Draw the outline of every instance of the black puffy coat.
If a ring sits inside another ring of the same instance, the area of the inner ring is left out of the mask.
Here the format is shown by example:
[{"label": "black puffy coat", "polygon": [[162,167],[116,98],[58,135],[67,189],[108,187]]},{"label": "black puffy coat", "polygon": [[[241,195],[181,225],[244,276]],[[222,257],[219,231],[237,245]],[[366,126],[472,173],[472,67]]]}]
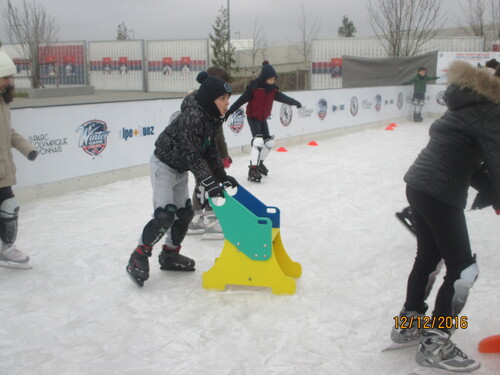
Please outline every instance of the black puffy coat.
[{"label": "black puffy coat", "polygon": [[448,109],[446,113],[432,124],[429,131],[430,139],[404,177],[405,182],[416,190],[423,192],[446,204],[464,209],[467,202],[467,191],[472,182],[472,176],[482,162],[485,162],[494,192],[493,207],[500,207],[500,77],[492,76],[483,69],[476,68],[465,62],[457,61],[450,66],[448,77],[450,85],[445,92],[445,99]]},{"label": "black puffy coat", "polygon": [[[154,154],[159,160],[174,169],[180,172],[192,171],[196,178],[201,181],[213,174],[217,179],[222,180],[226,174],[219,156],[218,150],[216,144],[216,138],[221,127],[222,123],[221,118],[210,116],[198,102],[194,95],[190,95],[183,101],[181,109],[183,111],[167,126],[159,136],[155,144]],[[206,160],[208,166],[204,163],[203,160]]]}]

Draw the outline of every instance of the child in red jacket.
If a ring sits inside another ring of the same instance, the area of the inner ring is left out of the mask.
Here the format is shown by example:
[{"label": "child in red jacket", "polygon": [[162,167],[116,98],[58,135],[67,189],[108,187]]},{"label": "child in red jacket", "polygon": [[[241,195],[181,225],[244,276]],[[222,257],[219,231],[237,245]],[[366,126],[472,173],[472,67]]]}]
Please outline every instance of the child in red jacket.
[{"label": "child in red jacket", "polygon": [[280,92],[278,86],[275,84],[277,77],[276,71],[267,60],[263,62],[263,66],[259,77],[250,82],[246,90],[227,112],[225,117],[226,119],[239,108],[244,104],[248,103],[246,110],[247,119],[252,133],[252,142],[251,159],[249,170],[248,181],[260,182],[263,174],[267,176],[268,172],[267,168],[263,163],[272,148],[274,144],[274,136],[270,135],[267,119],[270,115],[272,110],[273,102],[276,101],[301,108],[301,103],[294,99]]}]

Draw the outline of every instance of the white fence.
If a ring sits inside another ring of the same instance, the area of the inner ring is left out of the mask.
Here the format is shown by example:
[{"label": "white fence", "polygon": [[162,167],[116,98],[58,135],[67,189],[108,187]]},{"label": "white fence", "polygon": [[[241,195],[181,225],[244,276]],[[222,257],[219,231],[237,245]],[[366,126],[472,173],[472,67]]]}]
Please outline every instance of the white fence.
[{"label": "white fence", "polygon": [[[153,41],[134,40],[128,41],[60,42],[48,47],[40,47],[39,52],[42,65],[42,83],[48,87],[92,84],[97,90],[126,90],[160,92],[185,92],[196,86],[195,79],[197,73],[211,65],[209,39],[175,40]],[[312,46],[310,72],[311,89],[342,88],[342,55],[368,57],[386,57],[387,54],[377,38],[337,38],[326,40],[315,40]],[[483,38],[473,37],[449,37],[434,39],[425,44],[421,49],[422,53],[435,50],[444,51],[483,51]],[[266,58],[277,66],[286,66],[287,71],[304,67],[303,58],[297,51],[297,46],[292,45],[268,49]],[[24,88],[30,86],[26,73],[29,66],[29,61],[20,45],[5,45],[6,50],[15,61],[18,68],[17,87]],[[260,68],[261,59],[253,61],[246,51],[238,51],[236,58],[240,67],[258,65],[256,69]]]}]

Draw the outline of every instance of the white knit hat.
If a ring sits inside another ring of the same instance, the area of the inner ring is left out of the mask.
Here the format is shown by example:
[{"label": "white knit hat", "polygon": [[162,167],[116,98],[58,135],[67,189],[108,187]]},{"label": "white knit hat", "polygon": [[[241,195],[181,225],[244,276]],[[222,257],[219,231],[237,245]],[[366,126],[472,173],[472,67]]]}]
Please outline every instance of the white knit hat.
[{"label": "white knit hat", "polygon": [[1,46],[1,42],[0,45],[0,77],[4,77],[11,76],[15,75],[17,71],[16,67],[12,60],[7,54]]}]

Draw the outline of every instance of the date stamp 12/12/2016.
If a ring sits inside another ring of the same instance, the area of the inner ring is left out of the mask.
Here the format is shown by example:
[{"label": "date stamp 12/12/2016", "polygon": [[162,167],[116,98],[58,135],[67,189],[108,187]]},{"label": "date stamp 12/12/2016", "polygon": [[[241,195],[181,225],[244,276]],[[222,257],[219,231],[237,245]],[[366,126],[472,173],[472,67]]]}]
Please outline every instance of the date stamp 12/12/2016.
[{"label": "date stamp 12/12/2016", "polygon": [[395,326],[396,329],[408,329],[414,327],[418,329],[464,329],[468,328],[468,320],[467,316],[454,317],[450,316],[432,316],[434,317],[426,316],[394,316]]}]

